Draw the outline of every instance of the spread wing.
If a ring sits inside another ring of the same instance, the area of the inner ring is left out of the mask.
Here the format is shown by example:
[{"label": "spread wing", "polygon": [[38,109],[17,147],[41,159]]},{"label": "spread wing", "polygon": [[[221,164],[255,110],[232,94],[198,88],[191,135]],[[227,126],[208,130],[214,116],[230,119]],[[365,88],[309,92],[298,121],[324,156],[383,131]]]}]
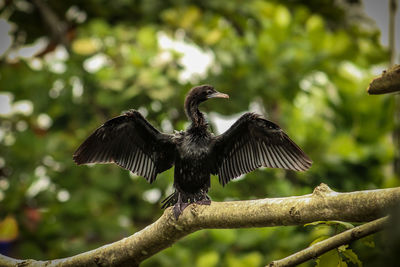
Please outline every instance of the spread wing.
[{"label": "spread wing", "polygon": [[241,175],[252,171],[262,166],[273,168],[281,168],[289,170],[304,171],[311,167],[312,161],[283,131],[279,126],[253,113],[246,113],[229,129],[223,134],[216,137],[212,150],[212,158],[215,159],[215,163],[212,174],[218,174],[220,183],[224,185],[233,179]]},{"label": "spread wing", "polygon": [[132,172],[144,177],[151,183],[156,179],[157,174],[169,169],[174,164],[175,144],[171,135],[161,133],[156,129],[136,110],[131,110],[123,115],[114,118],[106,122],[91,134],[79,147],[73,155],[73,159],[78,165],[90,163],[114,163]]}]

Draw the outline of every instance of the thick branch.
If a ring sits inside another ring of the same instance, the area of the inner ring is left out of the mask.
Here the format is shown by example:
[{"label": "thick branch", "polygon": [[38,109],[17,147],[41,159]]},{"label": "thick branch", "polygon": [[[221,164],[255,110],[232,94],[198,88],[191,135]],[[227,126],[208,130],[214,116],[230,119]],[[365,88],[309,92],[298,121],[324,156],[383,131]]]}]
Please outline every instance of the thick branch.
[{"label": "thick branch", "polygon": [[210,206],[193,204],[184,210],[177,222],[174,218],[171,207],[167,209],[157,221],[129,237],[105,246],[72,257],[50,261],[16,260],[0,256],[0,266],[14,266],[18,263],[24,266],[72,266],[132,266],[137,265],[144,260],[175,243],[179,239],[197,230],[215,228],[237,228],[288,225],[300,225],[319,220],[336,220],[356,222],[370,221],[381,217],[387,213],[386,211],[400,201],[400,188],[384,189],[343,193],[334,192],[326,184],[322,184],[316,188],[312,194],[302,196],[256,200],[225,202],[212,202]]},{"label": "thick branch", "polygon": [[318,257],[326,252],[332,249],[337,248],[343,245],[348,244],[354,241],[382,230],[388,222],[388,217],[384,217],[348,230],[329,238],[314,244],[309,247],[305,249],[280,260],[274,261],[267,266],[272,267],[295,266],[311,259]]},{"label": "thick branch", "polygon": [[400,65],[395,65],[395,66],[388,70],[383,72],[381,76],[377,78],[374,79],[370,84],[367,90],[369,94],[383,94],[395,92],[400,91]]}]

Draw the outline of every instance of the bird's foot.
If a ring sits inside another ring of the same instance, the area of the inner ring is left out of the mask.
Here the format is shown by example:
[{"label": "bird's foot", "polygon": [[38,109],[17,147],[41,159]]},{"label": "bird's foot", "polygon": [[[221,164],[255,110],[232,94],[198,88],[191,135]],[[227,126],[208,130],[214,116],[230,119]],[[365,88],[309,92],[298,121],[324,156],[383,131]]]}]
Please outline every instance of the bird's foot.
[{"label": "bird's foot", "polygon": [[[184,197],[183,199],[181,193],[178,192],[177,195],[177,200],[173,208],[173,213],[176,220],[178,220],[179,217],[182,213],[186,207],[193,203],[200,205],[209,205],[211,204],[211,200],[207,194],[202,194],[201,199],[197,200],[193,196],[193,199],[189,197]],[[183,202],[186,201],[188,202]]]},{"label": "bird's foot", "polygon": [[197,204],[200,205],[209,205],[211,204],[211,200],[209,196],[208,196],[206,192],[203,191],[202,193],[203,193],[201,197],[202,198],[194,202]]},{"label": "bird's foot", "polygon": [[203,205],[210,205],[211,203],[211,201],[208,197],[207,199],[203,199],[195,202],[196,204]]},{"label": "bird's foot", "polygon": [[178,220],[179,217],[184,210],[189,204],[190,203],[178,202],[174,205],[173,209],[173,213],[176,220]]}]

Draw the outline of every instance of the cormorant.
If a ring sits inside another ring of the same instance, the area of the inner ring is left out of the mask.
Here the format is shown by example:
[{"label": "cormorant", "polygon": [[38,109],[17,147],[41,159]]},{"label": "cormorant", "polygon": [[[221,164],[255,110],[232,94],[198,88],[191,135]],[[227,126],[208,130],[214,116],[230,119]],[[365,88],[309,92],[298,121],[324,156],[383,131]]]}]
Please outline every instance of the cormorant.
[{"label": "cormorant", "polygon": [[208,130],[208,124],[198,108],[199,104],[211,98],[230,98],[227,94],[217,92],[211,85],[201,85],[191,89],[185,100],[185,112],[191,123],[187,130],[168,134],[162,133],[155,129],[137,110],[131,110],[106,122],[91,134],[75,152],[73,158],[77,165],[91,163],[114,163],[136,174],[145,177],[150,184],[156,179],[157,175],[175,165],[174,182],[174,193],[164,199],[162,209],[174,205],[174,214],[176,219],[190,203],[207,204],[212,203],[207,194],[210,185],[210,174],[218,175],[219,181],[223,186],[233,179],[241,175],[252,171],[262,166],[273,168],[281,168],[289,170],[304,171],[308,169],[312,163],[311,159],[288,137],[278,125],[254,113],[245,113],[223,134],[214,137]]}]

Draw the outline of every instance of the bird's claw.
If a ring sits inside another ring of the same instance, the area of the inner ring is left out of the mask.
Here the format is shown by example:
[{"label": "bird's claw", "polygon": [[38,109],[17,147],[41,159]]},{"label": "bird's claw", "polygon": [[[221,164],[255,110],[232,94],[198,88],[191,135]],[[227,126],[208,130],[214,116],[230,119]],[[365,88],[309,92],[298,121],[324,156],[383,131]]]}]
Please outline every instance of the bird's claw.
[{"label": "bird's claw", "polygon": [[175,219],[178,220],[179,217],[184,210],[189,204],[190,203],[179,202],[175,204],[173,208],[173,211]]},{"label": "bird's claw", "polygon": [[[183,202],[182,200],[182,196],[178,193],[178,199],[173,208],[173,213],[176,220],[178,220],[179,217],[187,206],[188,206],[192,203]],[[200,205],[210,205],[211,203],[211,199],[205,194],[201,200],[198,200],[194,202],[191,202]]]},{"label": "bird's claw", "polygon": [[211,200],[208,198],[204,199],[194,202],[197,204],[202,205],[209,205],[211,204]]}]

